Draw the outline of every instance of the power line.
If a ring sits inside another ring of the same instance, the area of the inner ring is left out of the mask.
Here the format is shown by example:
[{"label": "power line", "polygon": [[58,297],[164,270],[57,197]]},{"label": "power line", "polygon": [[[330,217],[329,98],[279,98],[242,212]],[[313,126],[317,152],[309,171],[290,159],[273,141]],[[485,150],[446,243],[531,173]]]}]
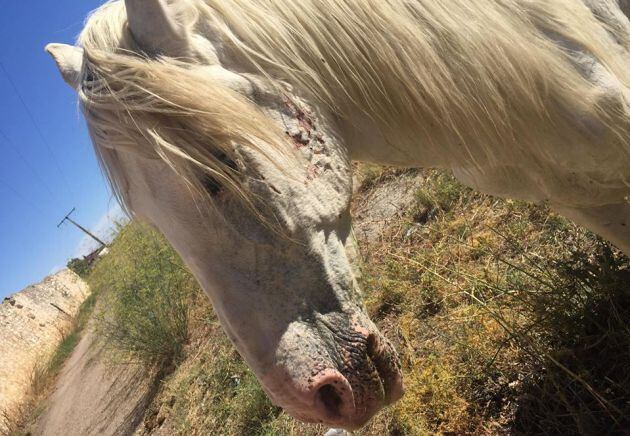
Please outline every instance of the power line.
[{"label": "power line", "polygon": [[45,146],[53,161],[61,177],[67,191],[72,196],[74,196],[66,177],[50,145],[43,134],[33,115],[14,82],[1,61],[0,63],[0,70],[2,70],[6,78],[22,105],[29,118],[40,138],[40,139]]},{"label": "power line", "polygon": [[35,169],[28,161],[17,146],[12,142],[4,132],[0,128],[0,137],[17,155],[23,163],[30,171],[34,177],[40,184],[50,195],[51,197],[55,197],[53,193],[49,187]]}]

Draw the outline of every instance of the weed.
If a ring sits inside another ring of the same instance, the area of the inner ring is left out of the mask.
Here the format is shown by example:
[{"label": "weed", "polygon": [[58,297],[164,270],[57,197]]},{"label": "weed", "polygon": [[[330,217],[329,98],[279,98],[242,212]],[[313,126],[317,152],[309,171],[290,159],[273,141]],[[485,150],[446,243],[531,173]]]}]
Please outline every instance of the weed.
[{"label": "weed", "polygon": [[148,226],[133,222],[122,229],[110,248],[110,253],[95,265],[87,283],[102,294],[103,303],[108,309],[99,314],[97,328],[108,344],[124,359],[136,360],[150,367],[169,368],[180,360],[189,335],[189,314],[194,301],[200,294],[198,286],[179,258],[162,236]]}]

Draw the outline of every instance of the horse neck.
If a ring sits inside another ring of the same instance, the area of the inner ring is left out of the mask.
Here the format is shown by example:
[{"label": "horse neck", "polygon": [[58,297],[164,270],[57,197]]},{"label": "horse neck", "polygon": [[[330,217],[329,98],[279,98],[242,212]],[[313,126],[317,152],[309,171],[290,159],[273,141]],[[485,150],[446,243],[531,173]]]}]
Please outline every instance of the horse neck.
[{"label": "horse neck", "polygon": [[355,111],[352,115],[338,118],[336,124],[338,133],[345,143],[346,148],[352,161],[360,161],[383,165],[406,167],[444,167],[448,165],[445,154],[431,147],[423,147],[422,141],[413,140],[413,131],[403,132],[404,126],[395,126],[398,134],[391,135],[384,131],[381,125],[373,120],[370,116],[359,111]]}]

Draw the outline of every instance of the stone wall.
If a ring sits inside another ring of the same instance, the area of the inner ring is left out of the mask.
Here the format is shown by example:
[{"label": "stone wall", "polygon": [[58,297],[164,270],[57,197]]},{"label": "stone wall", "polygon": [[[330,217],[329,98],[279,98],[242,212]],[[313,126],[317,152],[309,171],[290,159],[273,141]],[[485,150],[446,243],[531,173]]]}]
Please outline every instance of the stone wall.
[{"label": "stone wall", "polygon": [[46,278],[40,283],[31,286],[5,299],[0,306],[0,434],[4,434],[2,410],[12,410],[23,400],[29,389],[31,376],[36,362],[47,357],[60,341],[63,332],[68,330],[80,306],[89,293],[88,285],[74,273],[67,269]]}]

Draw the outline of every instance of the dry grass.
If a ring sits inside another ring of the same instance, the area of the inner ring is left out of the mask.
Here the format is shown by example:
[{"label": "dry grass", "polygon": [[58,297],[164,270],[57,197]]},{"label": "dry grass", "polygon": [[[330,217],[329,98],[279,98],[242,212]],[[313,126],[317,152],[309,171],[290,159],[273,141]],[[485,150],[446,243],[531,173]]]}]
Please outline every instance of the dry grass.
[{"label": "dry grass", "polygon": [[361,246],[366,262],[366,287],[370,312],[382,326],[392,326],[406,365],[407,395],[394,407],[390,418],[403,434],[454,433],[494,434],[499,433],[620,433],[628,427],[629,375],[629,319],[630,276],[628,259],[586,231],[540,207],[474,194],[443,172],[429,172],[427,183],[418,191],[418,204],[409,208],[407,218],[390,227],[381,240]]}]

